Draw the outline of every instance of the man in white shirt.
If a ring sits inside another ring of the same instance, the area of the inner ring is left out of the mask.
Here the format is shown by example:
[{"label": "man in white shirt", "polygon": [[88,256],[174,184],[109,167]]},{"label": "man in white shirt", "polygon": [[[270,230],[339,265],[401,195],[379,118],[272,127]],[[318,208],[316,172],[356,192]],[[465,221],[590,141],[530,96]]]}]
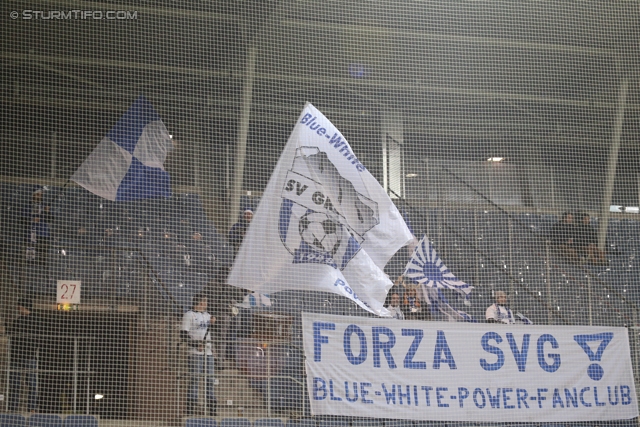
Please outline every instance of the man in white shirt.
[{"label": "man in white shirt", "polygon": [[496,291],[495,296],[497,301],[486,309],[486,318],[487,322],[492,323],[499,323],[512,324],[516,323],[516,321],[512,311],[506,306],[507,302],[507,294],[502,291]]},{"label": "man in white shirt", "polygon": [[207,297],[200,292],[193,297],[192,309],[184,313],[180,334],[181,340],[189,346],[189,361],[190,381],[187,398],[187,415],[193,415],[197,406],[199,386],[204,374],[207,405],[209,416],[216,416],[216,401],[214,393],[214,359],[212,350],[210,326],[217,320],[207,312]]},{"label": "man in white shirt", "polygon": [[400,298],[398,294],[394,292],[391,296],[390,305],[386,308],[390,311],[393,318],[400,320],[404,320],[405,318],[403,312],[401,311],[400,304]]}]

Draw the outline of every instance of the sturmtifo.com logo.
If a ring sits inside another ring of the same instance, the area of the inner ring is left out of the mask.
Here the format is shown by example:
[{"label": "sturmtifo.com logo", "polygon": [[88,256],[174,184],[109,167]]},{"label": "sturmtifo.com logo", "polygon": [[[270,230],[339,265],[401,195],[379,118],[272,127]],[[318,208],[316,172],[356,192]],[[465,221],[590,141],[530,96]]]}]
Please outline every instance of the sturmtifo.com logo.
[{"label": "sturmtifo.com logo", "polygon": [[138,20],[138,11],[122,10],[83,10],[75,9],[73,10],[31,10],[13,11],[9,14],[11,19],[16,20],[105,20]]}]

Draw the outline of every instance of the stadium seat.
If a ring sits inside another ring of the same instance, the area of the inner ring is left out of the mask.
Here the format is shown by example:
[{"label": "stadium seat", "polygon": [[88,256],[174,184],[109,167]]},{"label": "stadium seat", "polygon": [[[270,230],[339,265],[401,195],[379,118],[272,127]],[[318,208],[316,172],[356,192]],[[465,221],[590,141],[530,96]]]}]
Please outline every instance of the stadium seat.
[{"label": "stadium seat", "polygon": [[26,427],[26,420],[22,415],[18,414],[0,414],[0,427]]},{"label": "stadium seat", "polygon": [[223,418],[220,424],[220,427],[252,427],[251,424],[250,420],[247,418]]},{"label": "stadium seat", "polygon": [[350,427],[350,419],[346,417],[338,416],[323,416],[318,418],[318,427]]},{"label": "stadium seat", "polygon": [[58,415],[52,414],[34,414],[29,417],[28,422],[28,427],[63,427],[63,422],[62,418]]},{"label": "stadium seat", "polygon": [[188,418],[185,423],[185,427],[217,427],[216,419],[212,418]]},{"label": "stadium seat", "polygon": [[259,418],[254,421],[254,427],[284,427],[284,424],[281,419],[277,418]]},{"label": "stadium seat", "polygon": [[315,419],[308,418],[298,419],[293,419],[289,418],[287,422],[286,427],[316,427],[316,423]]},{"label": "stadium seat", "polygon": [[416,427],[446,427],[450,424],[448,422],[440,421],[415,421],[413,425]]},{"label": "stadium seat", "polygon": [[90,415],[70,415],[64,419],[63,427],[98,427],[98,420],[94,416]]},{"label": "stadium seat", "polygon": [[381,427],[383,426],[383,422],[379,419],[375,418],[356,418],[352,419],[352,427]]},{"label": "stadium seat", "polygon": [[387,427],[414,427],[414,422],[411,420],[402,420],[394,419],[392,420],[385,420],[384,422],[384,426]]}]

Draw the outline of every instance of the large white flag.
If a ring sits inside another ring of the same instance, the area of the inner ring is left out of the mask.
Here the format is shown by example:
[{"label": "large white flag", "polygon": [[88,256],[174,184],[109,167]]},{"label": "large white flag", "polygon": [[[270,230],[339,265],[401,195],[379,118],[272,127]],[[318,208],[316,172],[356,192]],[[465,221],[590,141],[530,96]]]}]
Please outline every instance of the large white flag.
[{"label": "large white flag", "polygon": [[402,217],[381,186],[359,161],[343,136],[328,119],[311,104],[307,103],[295,126],[272,175],[237,256],[229,280],[229,284],[263,293],[270,293],[286,289],[298,289],[333,292],[348,297],[364,308],[378,315],[387,316],[389,312],[382,306],[392,283],[382,270],[393,254],[413,238]]}]

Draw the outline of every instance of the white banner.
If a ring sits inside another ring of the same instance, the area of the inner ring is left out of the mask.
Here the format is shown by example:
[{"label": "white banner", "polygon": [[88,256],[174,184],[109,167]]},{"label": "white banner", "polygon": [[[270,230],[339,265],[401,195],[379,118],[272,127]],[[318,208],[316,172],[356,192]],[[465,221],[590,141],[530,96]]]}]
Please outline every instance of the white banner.
[{"label": "white banner", "polygon": [[393,254],[411,240],[412,236],[400,214],[381,186],[359,161],[344,137],[322,113],[307,103],[296,124],[267,186],[241,247],[228,280],[230,284],[266,294],[285,289],[301,289],[333,292],[349,298],[367,310],[382,316],[389,315],[383,304],[392,283],[382,270]]},{"label": "white banner", "polygon": [[324,315],[303,313],[304,342],[309,395],[312,415],[339,415],[421,420],[509,422],[556,422],[630,419],[639,416],[626,328],[613,327],[541,326],[428,322]]}]

